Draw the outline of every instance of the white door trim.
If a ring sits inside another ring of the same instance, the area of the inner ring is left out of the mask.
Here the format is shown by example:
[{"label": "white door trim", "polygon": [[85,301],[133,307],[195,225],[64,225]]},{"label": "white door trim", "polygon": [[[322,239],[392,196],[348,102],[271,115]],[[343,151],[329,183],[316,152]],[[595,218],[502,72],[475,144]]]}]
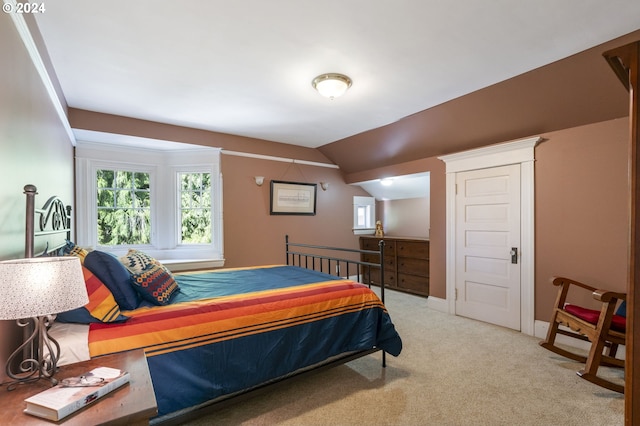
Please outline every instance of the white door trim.
[{"label": "white door trim", "polygon": [[447,258],[446,273],[446,296],[448,303],[449,313],[455,314],[455,284],[456,280],[455,261],[456,248],[455,243],[456,218],[455,209],[455,185],[457,172],[467,171],[513,164],[521,164],[521,303],[521,332],[530,335],[534,335],[535,269],[534,188],[534,148],[542,137],[533,137],[516,141],[493,145],[486,147],[438,157],[445,162],[446,168],[446,254]]}]

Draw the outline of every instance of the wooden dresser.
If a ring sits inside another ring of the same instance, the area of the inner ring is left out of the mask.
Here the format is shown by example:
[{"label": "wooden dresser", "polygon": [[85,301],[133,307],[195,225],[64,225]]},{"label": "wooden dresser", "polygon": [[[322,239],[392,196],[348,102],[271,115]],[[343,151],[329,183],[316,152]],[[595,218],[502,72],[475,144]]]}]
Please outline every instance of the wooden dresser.
[{"label": "wooden dresser", "polygon": [[[364,250],[378,250],[378,243],[381,239],[385,241],[384,254],[385,282],[386,288],[397,290],[424,296],[429,296],[429,240],[423,239],[392,237],[386,236],[382,238],[370,236],[360,236],[360,248]],[[372,268],[370,274],[363,273],[363,282],[367,284],[380,285],[380,270]],[[369,262],[378,262],[378,254],[361,254],[362,260]]]}]

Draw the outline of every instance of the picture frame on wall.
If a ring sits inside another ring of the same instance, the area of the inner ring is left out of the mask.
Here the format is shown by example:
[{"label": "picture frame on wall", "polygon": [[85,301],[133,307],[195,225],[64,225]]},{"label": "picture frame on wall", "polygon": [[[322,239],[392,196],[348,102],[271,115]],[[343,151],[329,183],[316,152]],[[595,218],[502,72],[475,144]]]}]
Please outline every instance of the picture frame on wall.
[{"label": "picture frame on wall", "polygon": [[282,181],[271,180],[271,186],[270,209],[270,215],[316,215],[317,184]]}]

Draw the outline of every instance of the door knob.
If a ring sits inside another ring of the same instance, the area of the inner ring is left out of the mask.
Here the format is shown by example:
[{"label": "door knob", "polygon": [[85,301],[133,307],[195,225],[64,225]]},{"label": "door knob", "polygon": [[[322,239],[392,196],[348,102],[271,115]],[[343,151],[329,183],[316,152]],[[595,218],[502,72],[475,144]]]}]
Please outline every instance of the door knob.
[{"label": "door knob", "polygon": [[516,247],[512,247],[510,252],[511,258],[511,263],[513,264],[517,264],[518,262],[518,248]]}]

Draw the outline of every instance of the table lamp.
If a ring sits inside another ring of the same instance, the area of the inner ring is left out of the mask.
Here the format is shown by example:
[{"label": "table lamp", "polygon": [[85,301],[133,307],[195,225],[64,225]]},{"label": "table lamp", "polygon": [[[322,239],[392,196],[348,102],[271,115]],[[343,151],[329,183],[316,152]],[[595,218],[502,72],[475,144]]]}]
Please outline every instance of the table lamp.
[{"label": "table lamp", "polygon": [[[83,306],[89,302],[79,257],[43,257],[0,261],[0,320],[15,320],[19,327],[26,327],[33,325],[33,331],[30,336],[26,336],[23,344],[11,354],[6,363],[6,374],[15,381],[8,383],[8,390],[14,389],[17,384],[36,381],[42,378],[48,378],[54,386],[57,382],[53,377],[56,372],[60,351],[59,343],[48,335],[48,327],[53,319],[51,315]],[[19,353],[23,353],[23,359],[18,362]]]}]

